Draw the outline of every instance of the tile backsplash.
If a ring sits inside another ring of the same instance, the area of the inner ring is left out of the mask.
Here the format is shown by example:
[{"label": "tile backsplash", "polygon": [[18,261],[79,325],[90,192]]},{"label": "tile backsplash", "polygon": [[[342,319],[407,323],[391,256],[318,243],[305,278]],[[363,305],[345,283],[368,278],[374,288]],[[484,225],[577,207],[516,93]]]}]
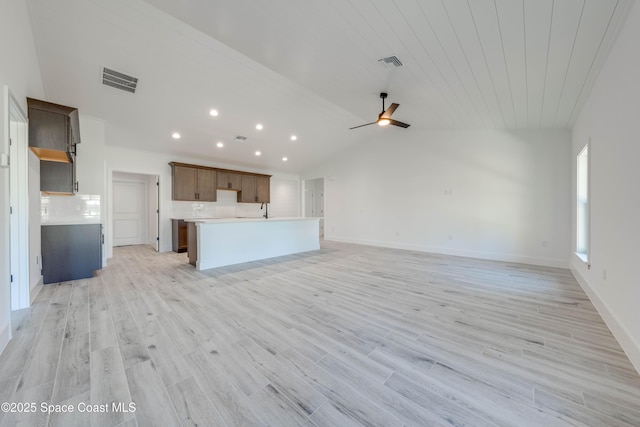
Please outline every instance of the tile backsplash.
[{"label": "tile backsplash", "polygon": [[41,224],[68,224],[101,223],[101,218],[100,195],[54,196],[45,195],[41,195]]},{"label": "tile backsplash", "polygon": [[212,203],[194,202],[185,202],[173,201],[171,218],[182,218],[186,219],[193,218],[223,218],[246,217],[260,217],[264,212],[260,210],[260,203],[237,203],[237,193],[233,191],[218,190],[217,195],[217,201]]}]

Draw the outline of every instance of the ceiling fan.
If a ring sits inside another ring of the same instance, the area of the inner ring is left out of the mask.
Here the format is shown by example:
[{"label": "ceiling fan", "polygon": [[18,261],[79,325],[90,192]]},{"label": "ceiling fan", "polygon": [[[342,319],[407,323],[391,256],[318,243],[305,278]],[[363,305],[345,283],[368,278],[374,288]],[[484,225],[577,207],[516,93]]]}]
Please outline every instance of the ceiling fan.
[{"label": "ceiling fan", "polygon": [[392,103],[389,108],[385,110],[385,100],[389,94],[383,92],[379,94],[382,101],[382,111],[379,115],[377,120],[373,122],[361,125],[355,127],[349,128],[350,130],[374,124],[378,123],[377,124],[381,126],[385,126],[390,124],[404,128],[408,127],[411,125],[398,121],[394,120],[390,118],[393,113],[400,105],[396,103]]}]

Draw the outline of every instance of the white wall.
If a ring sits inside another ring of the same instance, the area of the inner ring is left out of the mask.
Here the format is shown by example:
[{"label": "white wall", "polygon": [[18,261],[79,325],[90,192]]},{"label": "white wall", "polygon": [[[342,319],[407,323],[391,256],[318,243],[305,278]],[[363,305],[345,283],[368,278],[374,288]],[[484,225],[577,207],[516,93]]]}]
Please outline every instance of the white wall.
[{"label": "white wall", "polygon": [[301,216],[300,189],[301,182],[298,176],[288,176],[279,174],[275,174],[271,179],[270,186],[270,198],[271,202],[269,206],[269,217],[294,217]]},{"label": "white wall", "polygon": [[[179,202],[171,200],[171,169],[168,163],[172,161],[268,174],[272,175],[270,189],[271,193],[270,216],[299,216],[300,199],[299,194],[299,176],[274,173],[267,171],[253,170],[228,164],[224,164],[204,161],[200,159],[184,158],[161,153],[143,151],[105,145],[105,153],[107,176],[107,203],[109,207],[112,192],[111,185],[111,178],[114,172],[123,172],[159,176],[160,187],[160,252],[171,251],[171,218],[203,217],[220,216],[261,216],[260,204],[236,204],[235,199],[235,193],[224,191],[218,191],[218,202]],[[107,210],[106,231],[106,242],[108,257],[112,257],[112,236],[110,226],[110,209]]]},{"label": "white wall", "polygon": [[418,131],[410,129],[371,129],[371,139],[354,147],[326,163],[305,173],[308,178],[325,177],[325,239],[491,259],[515,261],[544,265],[568,267],[570,208],[570,134],[566,131],[501,132],[497,131]]},{"label": "white wall", "polygon": [[[106,227],[107,210],[106,201],[107,184],[106,179],[105,145],[106,137],[106,124],[103,120],[82,115],[82,111],[80,109],[80,129],[81,143],[76,147],[77,153],[76,178],[78,182],[78,193],[86,195],[100,195],[100,209],[101,223]],[[106,266],[107,254],[104,246],[103,249],[103,266]]]},{"label": "white wall", "polygon": [[[636,2],[615,44],[600,73],[586,104],[575,125],[572,133],[573,143],[571,163],[575,177],[575,156],[590,137],[591,143],[589,152],[591,164],[590,189],[591,218],[590,235],[591,240],[590,267],[574,256],[571,261],[572,269],[600,313],[636,367],[640,372],[640,323],[638,316],[640,297],[637,263],[640,258],[640,228],[638,222],[640,215],[640,200],[638,196],[640,145],[639,141],[640,95],[640,50],[637,45],[640,38],[640,5]],[[572,197],[575,211],[575,181],[574,177]],[[573,215],[572,230],[575,230],[575,215]]]},{"label": "white wall", "polygon": [[77,147],[77,160],[76,171],[79,188],[78,193],[82,194],[103,195],[106,187],[104,169],[105,171],[105,155],[106,123],[102,120],[86,116],[80,115],[80,130],[81,142]]},{"label": "white wall", "polygon": [[[33,36],[25,2],[20,0],[0,0],[0,59],[0,88],[7,86],[21,106],[23,111],[27,111],[26,104],[26,96],[41,98],[45,95],[35,51]],[[6,345],[10,336],[10,296],[9,217],[7,209],[0,209],[0,352]],[[9,154],[8,137],[8,114],[7,107],[4,102],[0,102],[0,153]],[[0,206],[5,207],[9,205],[9,173],[7,168],[0,168]]]}]

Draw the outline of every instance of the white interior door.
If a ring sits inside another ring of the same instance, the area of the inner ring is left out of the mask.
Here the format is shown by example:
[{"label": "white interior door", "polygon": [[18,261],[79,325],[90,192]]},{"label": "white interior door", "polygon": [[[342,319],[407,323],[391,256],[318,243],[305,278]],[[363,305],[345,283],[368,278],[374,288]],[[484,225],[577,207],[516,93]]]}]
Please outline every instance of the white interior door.
[{"label": "white interior door", "polygon": [[146,182],[118,181],[113,180],[113,246],[148,244],[147,232],[148,228],[147,201]]},{"label": "white interior door", "polygon": [[319,229],[319,233],[322,238],[324,235],[324,178],[317,178],[319,179],[305,180],[304,183],[304,217],[316,217],[320,218]]},{"label": "white interior door", "polygon": [[313,190],[308,189],[306,190],[305,191],[305,217],[315,217],[314,207],[315,205],[314,200],[315,196]]}]

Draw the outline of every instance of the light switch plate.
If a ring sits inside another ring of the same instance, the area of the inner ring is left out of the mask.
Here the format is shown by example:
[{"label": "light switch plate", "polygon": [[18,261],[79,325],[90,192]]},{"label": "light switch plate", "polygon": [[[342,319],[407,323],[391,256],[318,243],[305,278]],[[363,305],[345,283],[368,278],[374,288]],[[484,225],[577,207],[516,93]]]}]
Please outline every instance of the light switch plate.
[{"label": "light switch plate", "polygon": [[0,167],[7,168],[5,167],[9,167],[9,157],[8,155],[4,153],[0,153]]}]

